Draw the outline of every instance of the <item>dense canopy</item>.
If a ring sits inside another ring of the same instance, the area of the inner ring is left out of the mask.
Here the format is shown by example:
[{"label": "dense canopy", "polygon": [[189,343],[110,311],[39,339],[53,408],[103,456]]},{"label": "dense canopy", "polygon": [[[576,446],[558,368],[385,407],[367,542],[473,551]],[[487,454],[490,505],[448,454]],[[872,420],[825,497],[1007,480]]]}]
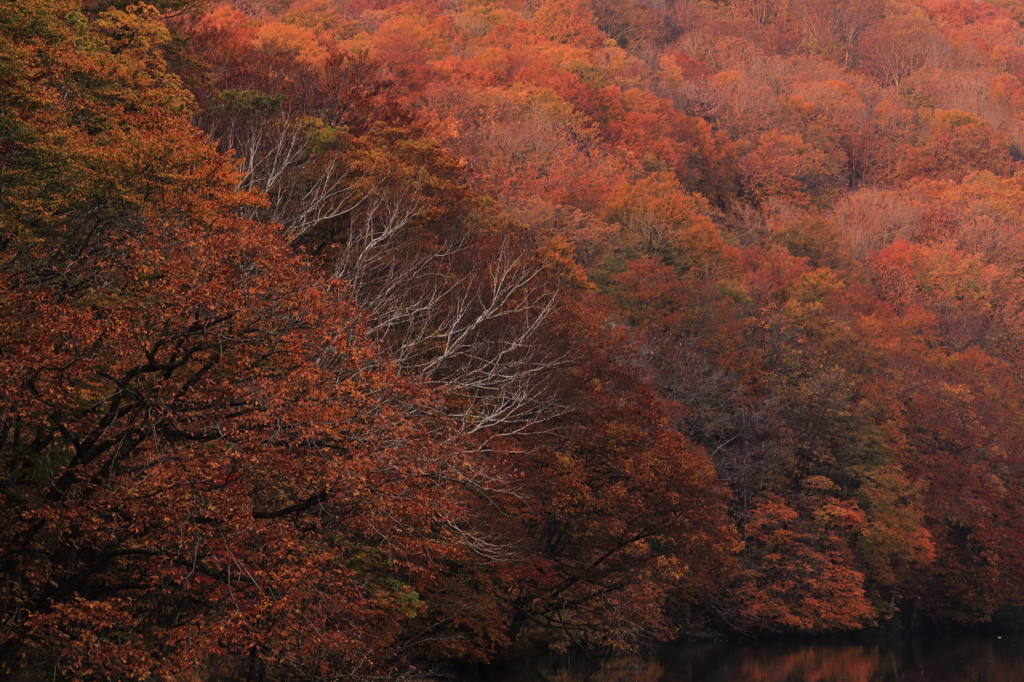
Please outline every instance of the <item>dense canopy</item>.
[{"label": "dense canopy", "polygon": [[625,651],[691,633],[820,633],[875,628],[1020,627],[1024,610],[1024,166],[1024,5],[1016,0],[413,0],[159,0],[3,0],[0,20],[0,673],[62,680],[402,678],[459,662],[495,660],[526,644]]}]

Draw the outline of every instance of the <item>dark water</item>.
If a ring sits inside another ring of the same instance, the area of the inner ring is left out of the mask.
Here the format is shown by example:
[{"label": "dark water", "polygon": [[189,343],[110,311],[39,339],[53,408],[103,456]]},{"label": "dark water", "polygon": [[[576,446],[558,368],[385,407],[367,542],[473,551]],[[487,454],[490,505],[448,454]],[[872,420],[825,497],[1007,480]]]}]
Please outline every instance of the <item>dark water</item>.
[{"label": "dark water", "polygon": [[671,645],[648,657],[610,660],[598,663],[581,656],[550,657],[526,662],[476,679],[492,682],[1024,682],[1024,637],[1016,636],[961,638],[910,638],[842,643],[809,642],[721,643]]}]

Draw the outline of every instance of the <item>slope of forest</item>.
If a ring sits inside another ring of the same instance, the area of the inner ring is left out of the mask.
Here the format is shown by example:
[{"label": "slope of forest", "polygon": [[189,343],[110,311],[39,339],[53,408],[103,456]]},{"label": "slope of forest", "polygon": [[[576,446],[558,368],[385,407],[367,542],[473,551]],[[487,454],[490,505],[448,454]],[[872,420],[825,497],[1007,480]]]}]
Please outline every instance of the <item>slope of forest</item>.
[{"label": "slope of forest", "polygon": [[870,628],[1017,628],[1024,619],[1024,3],[1014,0],[161,0],[3,0],[0,10],[0,671],[65,680],[400,678],[459,661],[491,661],[524,644],[626,651],[686,633],[822,633]]}]

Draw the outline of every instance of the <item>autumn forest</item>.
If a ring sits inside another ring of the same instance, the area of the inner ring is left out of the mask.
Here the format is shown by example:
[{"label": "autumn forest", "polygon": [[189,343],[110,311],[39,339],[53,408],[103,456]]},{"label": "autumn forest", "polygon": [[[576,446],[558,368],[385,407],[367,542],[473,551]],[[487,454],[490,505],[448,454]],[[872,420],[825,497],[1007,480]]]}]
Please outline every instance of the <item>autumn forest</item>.
[{"label": "autumn forest", "polygon": [[27,680],[316,680],[409,678],[459,664],[499,660],[524,647],[636,651],[673,637],[820,634],[870,629],[952,631],[1024,627],[1024,2],[1016,0],[298,0],[0,0],[0,671]]}]

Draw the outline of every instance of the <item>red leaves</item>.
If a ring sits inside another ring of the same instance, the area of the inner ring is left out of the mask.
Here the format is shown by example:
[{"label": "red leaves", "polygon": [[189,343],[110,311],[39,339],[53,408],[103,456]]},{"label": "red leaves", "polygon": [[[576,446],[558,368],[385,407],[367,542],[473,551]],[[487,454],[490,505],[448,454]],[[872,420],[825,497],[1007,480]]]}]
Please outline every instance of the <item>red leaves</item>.
[{"label": "red leaves", "polygon": [[[234,209],[250,198],[233,193],[237,178],[228,160],[215,155],[167,100],[142,119],[116,100],[97,109],[116,129],[111,134],[79,136],[69,155],[106,161],[83,175],[72,165],[45,169],[50,186],[18,185],[20,215],[5,204],[5,219],[23,219],[5,245],[2,405],[4,549],[5,602],[6,665],[54,650],[59,670],[78,677],[147,676],[222,656],[249,655],[274,665],[286,660],[316,675],[338,668],[356,673],[386,660],[401,627],[420,611],[414,583],[424,582],[442,561],[471,556],[475,496],[451,474],[454,467],[481,478],[489,466],[466,457],[438,417],[428,433],[421,416],[436,398],[395,374],[365,333],[364,317],[341,287],[331,286],[285,243],[281,228],[238,219]],[[78,186],[86,197],[29,221],[23,216],[33,192],[74,191]],[[86,89],[53,114],[74,128],[76,107],[92,106]],[[134,68],[159,71],[159,64],[124,50],[118,55]]]},{"label": "red leaves", "polygon": [[665,602],[674,597],[693,602],[722,583],[733,538],[723,518],[712,466],[685,438],[659,427],[664,418],[656,401],[617,367],[593,363],[597,378],[580,398],[586,401],[566,427],[564,445],[554,452],[542,450],[535,455],[533,491],[542,506],[537,513],[539,552],[553,567],[547,582],[530,590],[531,598],[522,600],[522,610],[559,645],[585,644],[624,649],[673,633],[664,615]]},{"label": "red leaves", "polygon": [[761,498],[751,512],[745,527],[746,556],[748,564],[731,599],[734,617],[741,628],[815,632],[856,629],[874,620],[875,612],[865,598],[862,574],[849,566],[850,558],[840,536],[845,528],[856,527],[863,523],[863,514],[848,503],[842,503],[826,493],[835,486],[829,480],[823,490],[816,477],[803,481],[807,493],[800,501],[805,510],[802,514],[788,506],[777,496],[768,494]]},{"label": "red leaves", "polygon": [[700,622],[735,588],[724,612],[741,629],[820,632],[858,628],[914,602],[933,618],[976,623],[1021,600],[1020,441],[1020,180],[1013,175],[1020,85],[1009,72],[1020,58],[1008,12],[973,3],[926,5],[843,1],[676,3],[670,12],[651,5],[554,1],[541,4],[252,3],[174,22],[193,36],[180,48],[154,9],[79,14],[73,5],[30,0],[1,18],[8,123],[0,141],[0,356],[0,519],[4,664],[54,651],[70,677],[139,677],[184,665],[240,665],[244,674],[383,675],[430,658],[489,658],[520,637],[622,649],[672,634],[676,612]]}]

